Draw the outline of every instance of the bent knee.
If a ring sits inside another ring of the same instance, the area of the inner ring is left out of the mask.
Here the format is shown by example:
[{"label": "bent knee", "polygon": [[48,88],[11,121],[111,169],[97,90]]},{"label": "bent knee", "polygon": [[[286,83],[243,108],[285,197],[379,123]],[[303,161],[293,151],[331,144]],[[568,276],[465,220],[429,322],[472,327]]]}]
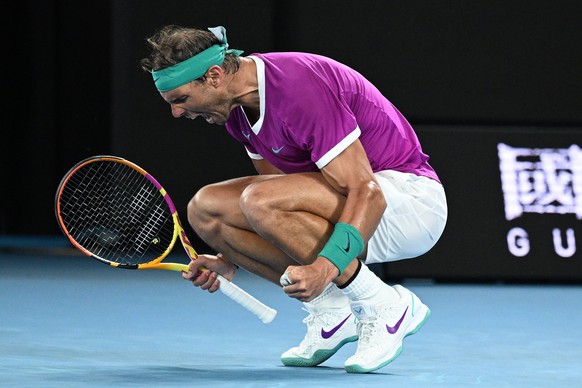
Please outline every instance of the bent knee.
[{"label": "bent knee", "polygon": [[206,222],[210,219],[219,216],[220,210],[219,196],[215,189],[210,185],[202,188],[189,200],[187,207],[188,220],[191,226],[195,229],[202,223]]},{"label": "bent knee", "polygon": [[200,221],[204,215],[204,201],[202,196],[198,196],[198,192],[191,198],[187,205],[187,216],[188,222],[196,232]]},{"label": "bent knee", "polygon": [[245,188],[240,198],[240,209],[248,220],[251,221],[259,219],[263,219],[277,209],[275,202],[280,201],[272,195],[270,195],[267,186],[264,182],[257,182],[259,183],[254,183]]}]

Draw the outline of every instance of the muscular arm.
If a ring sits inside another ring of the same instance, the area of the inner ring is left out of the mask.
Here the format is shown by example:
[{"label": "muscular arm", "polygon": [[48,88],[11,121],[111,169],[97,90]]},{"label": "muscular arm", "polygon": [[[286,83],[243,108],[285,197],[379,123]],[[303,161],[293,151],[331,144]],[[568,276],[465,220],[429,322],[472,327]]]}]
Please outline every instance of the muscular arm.
[{"label": "muscular arm", "polygon": [[346,196],[346,202],[338,222],[342,222],[350,224],[357,228],[365,242],[371,237],[378,225],[386,207],[386,203],[382,192],[376,180],[364,150],[359,140],[357,140],[321,170],[327,182],[340,193]]},{"label": "muscular arm", "polygon": [[[337,191],[346,197],[346,201],[338,221],[350,224],[358,230],[366,243],[371,237],[378,225],[387,205],[383,194],[376,180],[364,150],[359,140],[357,140],[321,170],[327,182]],[[358,265],[355,259],[339,277],[339,272],[333,263],[324,257],[318,257],[312,265],[316,271],[325,278],[325,284],[333,280],[337,284],[344,284],[353,274]]]}]

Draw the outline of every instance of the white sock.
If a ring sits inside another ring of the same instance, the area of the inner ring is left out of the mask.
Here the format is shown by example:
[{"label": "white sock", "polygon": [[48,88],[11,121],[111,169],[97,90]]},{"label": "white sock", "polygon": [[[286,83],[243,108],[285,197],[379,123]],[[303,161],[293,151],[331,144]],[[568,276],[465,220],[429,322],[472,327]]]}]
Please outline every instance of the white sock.
[{"label": "white sock", "polygon": [[349,301],[347,297],[334,283],[330,283],[324,290],[321,294],[309,302],[305,302],[304,305],[312,311],[315,310],[336,309],[343,308],[349,305]]},{"label": "white sock", "polygon": [[349,299],[351,301],[357,301],[364,300],[373,304],[380,303],[382,304],[394,302],[400,299],[400,296],[394,288],[386,284],[371,271],[363,262],[359,272],[350,284],[341,290]]}]

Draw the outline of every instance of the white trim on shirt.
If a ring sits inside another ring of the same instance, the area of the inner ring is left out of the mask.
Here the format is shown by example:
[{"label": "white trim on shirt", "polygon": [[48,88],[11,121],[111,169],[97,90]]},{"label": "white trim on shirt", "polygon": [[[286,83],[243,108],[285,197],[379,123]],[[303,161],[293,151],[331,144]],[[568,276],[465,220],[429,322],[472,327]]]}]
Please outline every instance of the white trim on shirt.
[{"label": "white trim on shirt", "polygon": [[262,127],[264,119],[265,111],[265,103],[266,99],[265,92],[265,65],[263,60],[257,57],[251,55],[246,57],[251,59],[255,62],[257,69],[257,77],[258,87],[260,102],[259,117],[257,121],[251,127],[252,130],[257,136],[260,131]]},{"label": "white trim on shirt", "polygon": [[317,161],[315,163],[319,169],[323,169],[328,163],[342,152],[350,145],[358,139],[361,133],[359,126],[355,126],[357,127],[341,141],[337,144]]},{"label": "white trim on shirt", "polygon": [[260,160],[265,159],[259,154],[250,152],[245,146],[245,149],[247,153],[250,158],[256,160]]}]

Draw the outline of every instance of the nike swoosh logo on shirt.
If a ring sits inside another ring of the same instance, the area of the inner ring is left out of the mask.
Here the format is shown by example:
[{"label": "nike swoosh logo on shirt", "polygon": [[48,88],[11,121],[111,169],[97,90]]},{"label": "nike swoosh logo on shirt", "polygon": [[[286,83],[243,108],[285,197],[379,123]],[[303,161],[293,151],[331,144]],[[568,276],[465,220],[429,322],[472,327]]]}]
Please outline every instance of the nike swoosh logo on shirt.
[{"label": "nike swoosh logo on shirt", "polygon": [[273,153],[278,154],[284,147],[285,146],[281,146],[281,147],[277,149],[273,148],[272,147],[272,152],[275,152]]},{"label": "nike swoosh logo on shirt", "polygon": [[243,131],[243,134],[248,141],[250,138],[250,133],[244,133]]},{"label": "nike swoosh logo on shirt", "polygon": [[387,324],[386,323],[386,328],[389,334],[395,334],[398,330],[400,326],[403,321],[408,310],[408,305],[407,307],[403,314],[396,324],[392,327]]},{"label": "nike swoosh logo on shirt", "polygon": [[327,331],[322,328],[321,331],[321,335],[324,339],[328,339],[334,335],[344,324],[349,318],[350,318],[351,314],[346,317],[346,318],[333,328],[329,331]]}]

